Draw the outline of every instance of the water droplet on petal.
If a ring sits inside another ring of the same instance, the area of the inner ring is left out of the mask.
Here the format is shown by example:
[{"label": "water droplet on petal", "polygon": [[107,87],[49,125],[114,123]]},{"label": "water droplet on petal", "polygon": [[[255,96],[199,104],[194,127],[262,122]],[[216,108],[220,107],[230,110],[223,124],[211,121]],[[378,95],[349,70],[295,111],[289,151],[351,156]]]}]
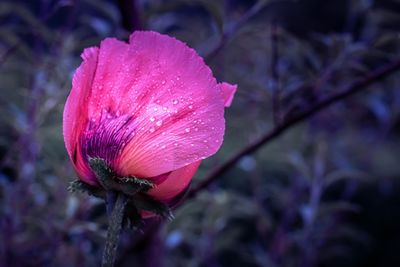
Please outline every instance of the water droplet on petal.
[{"label": "water droplet on petal", "polygon": [[186,128],[185,131],[187,133],[191,132],[190,131],[190,128]]},{"label": "water droplet on petal", "polygon": [[151,133],[155,132],[155,128],[153,127],[152,126],[149,130],[150,134]]},{"label": "water droplet on petal", "polygon": [[177,100],[173,100],[173,104],[175,105],[179,103],[179,101]]},{"label": "water droplet on petal", "polygon": [[161,126],[162,125],[162,121],[160,120],[159,119],[156,123],[157,126]]},{"label": "water droplet on petal", "polygon": [[154,122],[155,120],[154,116],[153,118],[152,116],[150,119],[151,122]]}]

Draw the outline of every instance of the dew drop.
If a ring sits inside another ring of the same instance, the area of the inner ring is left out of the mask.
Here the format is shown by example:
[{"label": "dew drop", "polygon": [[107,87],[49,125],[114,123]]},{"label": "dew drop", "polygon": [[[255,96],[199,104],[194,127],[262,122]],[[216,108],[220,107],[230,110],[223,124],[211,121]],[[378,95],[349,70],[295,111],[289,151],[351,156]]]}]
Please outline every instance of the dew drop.
[{"label": "dew drop", "polygon": [[179,101],[177,100],[173,100],[173,104],[175,105],[179,103]]},{"label": "dew drop", "polygon": [[150,134],[151,133],[155,132],[155,128],[151,127],[149,130]]},{"label": "dew drop", "polygon": [[162,125],[162,121],[160,120],[159,119],[156,123],[157,126],[161,126]]},{"label": "dew drop", "polygon": [[186,128],[185,131],[187,133],[191,132],[190,131],[190,128]]},{"label": "dew drop", "polygon": [[151,122],[154,122],[155,120],[154,116],[153,118],[152,116],[150,119]]},{"label": "dew drop", "polygon": [[158,111],[158,108],[156,107],[152,110],[157,111]]},{"label": "dew drop", "polygon": [[191,105],[189,105],[188,108],[191,109],[194,107]]}]

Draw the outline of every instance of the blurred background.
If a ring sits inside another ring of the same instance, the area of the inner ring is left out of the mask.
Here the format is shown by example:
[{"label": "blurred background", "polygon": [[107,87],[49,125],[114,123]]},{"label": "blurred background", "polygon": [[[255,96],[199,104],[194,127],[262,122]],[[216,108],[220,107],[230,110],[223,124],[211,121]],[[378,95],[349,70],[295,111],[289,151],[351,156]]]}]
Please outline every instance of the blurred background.
[{"label": "blurred background", "polygon": [[[105,204],[88,196],[68,193],[67,186],[75,177],[64,147],[62,132],[62,109],[69,91],[74,70],[81,63],[80,54],[85,47],[95,46],[106,37],[113,36],[126,41],[132,31],[142,29],[153,30],[174,36],[196,49],[206,60],[218,80],[238,84],[238,91],[233,104],[226,112],[227,128],[223,147],[216,155],[203,162],[192,184],[193,189],[213,170],[257,139],[304,111],[389,63],[400,58],[400,0],[185,0],[0,0],[0,266],[99,266],[106,232]],[[211,185],[186,201],[174,211],[175,219],[171,222],[156,220],[147,221],[140,231],[124,231],[119,249],[117,266],[249,267],[376,266],[400,266],[400,72],[395,72],[358,93],[321,109],[315,116],[307,116],[298,124],[283,130],[280,136],[269,141],[227,168],[226,172],[215,177]]]}]

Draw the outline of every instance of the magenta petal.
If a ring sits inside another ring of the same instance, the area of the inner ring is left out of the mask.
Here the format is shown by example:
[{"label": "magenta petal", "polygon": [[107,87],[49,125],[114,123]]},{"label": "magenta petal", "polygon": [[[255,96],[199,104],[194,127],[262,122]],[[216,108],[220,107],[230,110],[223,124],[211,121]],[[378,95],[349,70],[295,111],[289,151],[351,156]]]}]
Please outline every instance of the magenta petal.
[{"label": "magenta petal", "polygon": [[[117,66],[116,76],[110,76],[102,82],[108,89],[109,94],[113,96],[114,88],[118,88],[115,94],[114,104],[122,112],[134,115],[135,128],[134,137],[126,146],[120,157],[118,172],[124,175],[135,175],[141,177],[152,177],[178,169],[216,153],[222,143],[224,131],[224,105],[222,95],[210,70],[195,51],[176,39],[153,32],[136,32],[131,35],[129,52],[125,59],[112,57],[112,47],[104,63],[100,54],[99,66]],[[99,50],[103,51],[104,42]]]},{"label": "magenta petal", "polygon": [[230,106],[232,102],[237,89],[237,85],[232,85],[228,83],[224,82],[218,84],[222,93],[222,94],[224,101],[225,107],[229,107]]},{"label": "magenta petal", "polygon": [[90,94],[92,83],[96,69],[98,54],[98,48],[92,47],[84,50],[81,56],[83,58],[83,62],[80,67],[76,70],[72,83],[72,88],[64,108],[63,119],[63,132],[64,140],[68,154],[72,160],[75,169],[81,179],[91,184],[96,184],[95,178],[87,166],[81,155],[79,141],[80,135],[86,126],[87,122],[87,115],[86,102]]},{"label": "magenta petal", "polygon": [[149,195],[160,201],[167,201],[173,198],[178,195],[187,188],[193,176],[197,170],[201,162],[202,161],[198,161],[170,173],[169,177],[165,181],[149,191],[148,192]]}]

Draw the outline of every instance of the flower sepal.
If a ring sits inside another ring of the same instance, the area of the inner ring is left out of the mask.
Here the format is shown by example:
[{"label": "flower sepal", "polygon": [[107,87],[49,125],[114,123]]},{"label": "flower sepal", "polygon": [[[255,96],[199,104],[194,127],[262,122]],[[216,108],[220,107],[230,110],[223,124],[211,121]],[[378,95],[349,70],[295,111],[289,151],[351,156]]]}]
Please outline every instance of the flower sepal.
[{"label": "flower sepal", "polygon": [[103,199],[104,201],[106,198],[106,190],[102,189],[104,188],[92,186],[78,179],[77,179],[69,183],[67,190],[71,193],[79,192],[82,193],[87,193],[88,195]]},{"label": "flower sepal", "polygon": [[78,179],[71,182],[68,188],[69,192],[81,192],[102,199],[107,202],[107,193],[112,192],[125,195],[127,202],[124,217],[124,225],[128,228],[139,228],[141,224],[141,215],[140,211],[147,211],[169,220],[173,220],[173,216],[169,206],[145,194],[149,190],[154,187],[153,183],[147,180],[134,177],[118,177],[102,158],[89,158],[89,165],[95,174],[100,186],[92,186]]},{"label": "flower sepal", "polygon": [[132,196],[138,193],[142,192],[146,192],[150,189],[154,187],[153,183],[149,181],[144,179],[140,179],[136,177],[118,177],[107,164],[104,159],[98,158],[89,158],[89,164],[91,168],[95,174],[101,186],[107,191],[119,191],[127,195]]}]

